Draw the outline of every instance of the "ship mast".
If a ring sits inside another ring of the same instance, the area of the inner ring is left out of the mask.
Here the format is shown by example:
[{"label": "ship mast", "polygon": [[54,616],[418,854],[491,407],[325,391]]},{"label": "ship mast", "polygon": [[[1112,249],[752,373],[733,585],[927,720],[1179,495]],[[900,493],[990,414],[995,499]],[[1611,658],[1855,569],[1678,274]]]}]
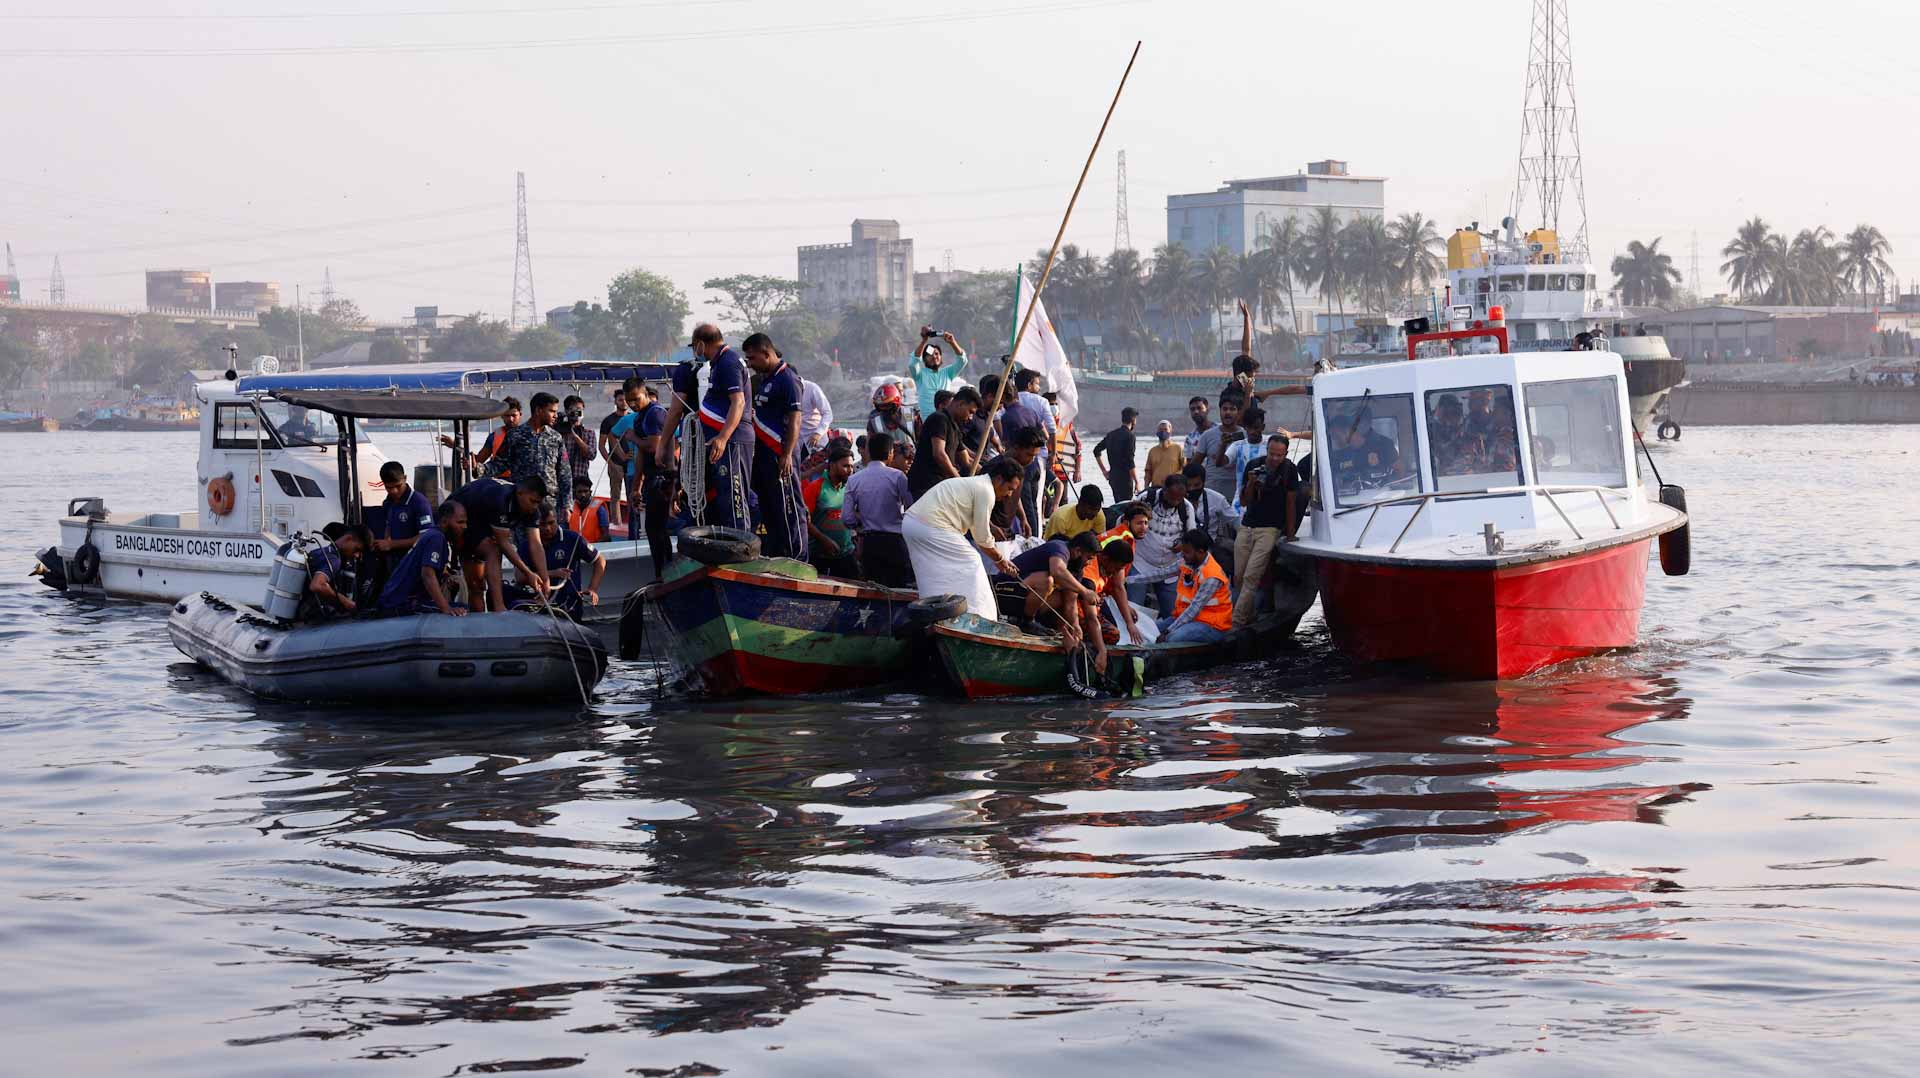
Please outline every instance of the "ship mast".
[{"label": "ship mast", "polygon": [[[1588,248],[1587,218],[1577,112],[1571,69],[1570,38],[1567,16],[1567,0],[1534,0],[1522,121],[1522,136],[1511,218],[1514,228],[1545,227],[1560,234],[1563,261],[1586,261]],[[1566,219],[1578,221],[1570,236],[1562,227],[1563,201],[1569,193],[1573,200]],[[1530,211],[1538,213],[1537,226],[1524,216]]]}]

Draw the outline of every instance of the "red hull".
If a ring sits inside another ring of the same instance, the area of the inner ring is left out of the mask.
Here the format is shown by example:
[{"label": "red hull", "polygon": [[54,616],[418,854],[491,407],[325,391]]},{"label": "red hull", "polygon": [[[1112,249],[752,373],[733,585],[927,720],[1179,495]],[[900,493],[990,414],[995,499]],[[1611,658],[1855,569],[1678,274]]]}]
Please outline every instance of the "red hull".
[{"label": "red hull", "polygon": [[1565,660],[1635,644],[1644,597],[1650,539],[1640,540],[1557,560],[1506,568],[1471,570],[1319,559],[1322,607],[1337,646],[1364,661],[1413,661],[1447,677],[1479,680],[1516,678]]}]

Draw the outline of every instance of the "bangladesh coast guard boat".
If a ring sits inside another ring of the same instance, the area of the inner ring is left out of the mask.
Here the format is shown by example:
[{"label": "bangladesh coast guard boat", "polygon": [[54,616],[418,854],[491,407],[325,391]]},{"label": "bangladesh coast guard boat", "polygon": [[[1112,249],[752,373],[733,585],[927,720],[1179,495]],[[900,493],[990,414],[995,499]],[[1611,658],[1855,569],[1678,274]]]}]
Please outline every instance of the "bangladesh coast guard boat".
[{"label": "bangladesh coast guard boat", "polygon": [[[374,513],[385,497],[378,473],[389,457],[339,417],[355,414],[351,398],[415,392],[526,396],[541,390],[602,402],[628,376],[662,380],[668,368],[656,364],[552,362],[486,365],[430,363],[277,373],[261,363],[247,376],[229,368],[225,378],[200,383],[194,390],[200,418],[195,505],[143,512],[111,512],[99,496],[73,497],[59,523],[59,541],[39,554],[39,573],[49,586],[71,593],[168,604],[205,591],[246,607],[263,607],[276,551],[296,535],[317,535],[328,522],[358,522],[362,502]],[[609,561],[602,591],[623,597],[655,577],[645,542],[618,541],[595,544]],[[465,452],[443,472],[433,464],[411,468],[417,486],[435,502],[466,481]],[[603,620],[618,618],[619,603],[590,609]],[[377,409],[358,412],[358,418],[394,418]]]},{"label": "bangladesh coast guard boat", "polygon": [[[1466,679],[1512,679],[1568,659],[1636,643],[1650,546],[1659,541],[1662,565],[1671,576],[1686,573],[1690,556],[1684,493],[1679,487],[1642,481],[1629,414],[1627,375],[1621,356],[1605,351],[1508,352],[1507,330],[1495,305],[1492,321],[1434,333],[1410,324],[1407,361],[1315,375],[1311,536],[1281,547],[1281,554],[1316,562],[1324,615],[1336,645],[1362,661],[1410,661],[1444,676]],[[1454,347],[1486,346],[1492,354],[1452,355]]]}]

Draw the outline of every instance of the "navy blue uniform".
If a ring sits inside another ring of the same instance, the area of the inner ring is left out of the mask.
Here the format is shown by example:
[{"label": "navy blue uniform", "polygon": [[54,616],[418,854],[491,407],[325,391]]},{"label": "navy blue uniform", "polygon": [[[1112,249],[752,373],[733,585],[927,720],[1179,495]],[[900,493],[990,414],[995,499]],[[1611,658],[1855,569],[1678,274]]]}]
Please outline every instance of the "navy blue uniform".
[{"label": "navy blue uniform", "polygon": [[[752,415],[745,412],[729,440],[719,462],[707,465],[705,524],[752,531],[754,517],[750,488],[753,451]],[[724,348],[709,361],[709,386],[699,404],[699,417],[709,440],[717,438],[724,427],[734,393],[745,395],[748,389],[746,368],[739,354],[730,348]]]},{"label": "navy blue uniform", "polygon": [[807,560],[809,544],[808,519],[798,476],[786,466],[782,451],[789,418],[798,412],[803,386],[797,373],[782,361],[771,374],[765,375],[754,394],[751,419],[756,443],[752,468],[753,491],[765,537],[762,549],[767,556]]},{"label": "navy blue uniform", "polygon": [[384,499],[385,521],[380,537],[392,540],[404,540],[413,538],[431,523],[432,509],[425,496],[415,489],[409,487],[405,498],[397,502],[390,496]]},{"label": "navy blue uniform", "polygon": [[[550,595],[550,604],[576,617],[580,614],[583,604],[582,592],[584,587],[583,573],[589,572],[598,555],[596,549],[578,533],[559,527],[557,537],[549,543],[543,536],[543,546],[549,569],[565,568],[570,570],[566,581],[554,587]],[[524,541],[521,545],[522,560],[530,560],[530,553]]]},{"label": "navy blue uniform", "polygon": [[448,562],[448,541],[445,533],[430,524],[419,532],[417,540],[398,564],[379,597],[378,608],[383,613],[414,613],[437,612],[437,608],[423,586],[421,579],[421,569],[430,569],[437,574],[444,573]]},{"label": "navy blue uniform", "polygon": [[449,498],[465,506],[468,518],[462,550],[467,554],[476,553],[483,540],[493,537],[494,527],[510,528],[535,526],[538,522],[534,514],[521,514],[516,503],[515,488],[511,482],[487,478],[468,483]]}]

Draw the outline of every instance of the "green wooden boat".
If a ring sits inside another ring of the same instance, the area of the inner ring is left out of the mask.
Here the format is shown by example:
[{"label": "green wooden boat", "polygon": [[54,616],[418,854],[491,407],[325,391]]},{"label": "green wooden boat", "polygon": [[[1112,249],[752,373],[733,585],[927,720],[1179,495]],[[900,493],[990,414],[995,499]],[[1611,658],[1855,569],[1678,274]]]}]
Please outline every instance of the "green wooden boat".
[{"label": "green wooden boat", "polygon": [[[1029,634],[1008,623],[989,620],[971,613],[932,625],[931,632],[944,668],[962,693],[971,699],[1005,696],[1060,694],[1069,692],[1069,652],[1058,637]],[[1309,567],[1290,562],[1277,566],[1273,609],[1251,625],[1233,631],[1221,642],[1109,646],[1109,663],[1139,660],[1147,679],[1261,657],[1293,634],[1317,596],[1317,583]]]}]

